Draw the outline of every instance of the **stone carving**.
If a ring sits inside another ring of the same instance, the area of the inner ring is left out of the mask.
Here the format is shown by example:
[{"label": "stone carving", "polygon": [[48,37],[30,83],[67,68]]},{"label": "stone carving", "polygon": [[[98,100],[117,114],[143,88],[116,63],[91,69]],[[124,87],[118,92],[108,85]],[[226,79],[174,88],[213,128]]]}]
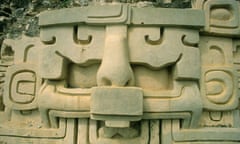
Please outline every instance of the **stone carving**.
[{"label": "stone carving", "polygon": [[[18,40],[12,40],[6,39],[3,43],[1,50],[0,77],[0,143],[19,144],[39,143],[50,144],[142,144],[209,144],[220,143],[224,144],[240,142],[239,90],[239,62],[240,58],[239,51],[239,0],[191,0],[192,8],[184,9],[171,8],[178,1],[164,0],[157,1],[157,5],[149,4],[140,5],[141,2],[111,2],[107,1],[101,2],[79,1],[79,5],[84,6],[43,12],[39,17],[40,37],[31,38],[24,36]],[[160,8],[169,5],[170,8]],[[184,1],[185,4],[191,1]]]},{"label": "stone carving", "polygon": [[239,6],[239,1],[235,0],[231,0],[227,1],[223,0],[195,0],[195,2],[194,7],[197,9],[203,9],[205,12],[205,17],[206,23],[204,29],[205,32],[210,33],[216,35],[232,36],[236,36],[239,35],[239,9],[238,4]]},{"label": "stone carving", "polygon": [[228,39],[212,37],[203,37],[200,43],[202,54],[202,91],[202,95],[204,102],[206,108],[213,110],[220,110],[235,109],[238,105],[237,87],[236,89],[237,83],[236,72],[233,67],[233,53],[231,48],[233,44],[232,39]]}]

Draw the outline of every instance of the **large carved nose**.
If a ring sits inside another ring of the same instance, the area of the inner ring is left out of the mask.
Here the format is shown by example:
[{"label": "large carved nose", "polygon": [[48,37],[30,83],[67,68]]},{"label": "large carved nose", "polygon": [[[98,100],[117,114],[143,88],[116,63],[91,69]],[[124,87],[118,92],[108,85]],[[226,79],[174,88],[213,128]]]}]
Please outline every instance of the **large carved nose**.
[{"label": "large carved nose", "polygon": [[102,61],[101,65],[97,74],[97,82],[99,86],[122,86],[133,85],[134,83],[134,79],[132,70],[130,66],[129,59],[128,49],[127,44],[127,27],[125,26],[120,26],[117,25],[113,26],[107,26],[106,29],[106,35],[104,52]]}]

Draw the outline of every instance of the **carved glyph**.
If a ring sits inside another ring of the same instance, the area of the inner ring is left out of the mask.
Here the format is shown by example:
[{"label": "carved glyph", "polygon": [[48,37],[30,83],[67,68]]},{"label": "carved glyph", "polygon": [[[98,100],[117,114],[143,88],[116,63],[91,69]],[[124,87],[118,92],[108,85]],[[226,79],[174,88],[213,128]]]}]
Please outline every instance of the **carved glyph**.
[{"label": "carved glyph", "polygon": [[172,8],[176,0],[160,0],[155,3],[150,1],[146,2],[102,1],[89,3],[85,1],[79,1],[83,7],[76,7],[42,12],[39,17],[40,36],[33,38],[24,36],[17,40],[6,39],[3,43],[1,50],[0,73],[0,143],[15,144],[37,143],[52,144],[184,144],[219,144],[240,143],[239,88],[240,67],[239,38],[239,9],[240,3],[236,0],[201,0],[183,1],[192,4],[191,8],[184,9]]}]

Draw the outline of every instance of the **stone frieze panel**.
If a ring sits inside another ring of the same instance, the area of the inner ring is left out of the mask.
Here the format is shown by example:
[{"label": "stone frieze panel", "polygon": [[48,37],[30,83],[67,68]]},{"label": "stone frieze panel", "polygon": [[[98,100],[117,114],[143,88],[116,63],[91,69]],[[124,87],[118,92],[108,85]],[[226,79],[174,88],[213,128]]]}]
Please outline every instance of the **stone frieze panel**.
[{"label": "stone frieze panel", "polygon": [[[34,38],[23,37],[19,40],[5,40],[1,50],[0,75],[2,79],[0,87],[5,91],[0,96],[0,143],[10,143],[83,144],[127,144],[131,143],[150,144],[204,144],[231,143],[235,144],[240,142],[239,136],[239,55],[238,51],[239,43],[238,36],[239,2],[235,0],[224,1],[220,0],[193,0],[191,9],[162,8],[150,6],[142,7],[127,3],[93,5],[43,12],[40,16],[40,37]],[[166,4],[175,2],[170,0],[159,2]]]}]

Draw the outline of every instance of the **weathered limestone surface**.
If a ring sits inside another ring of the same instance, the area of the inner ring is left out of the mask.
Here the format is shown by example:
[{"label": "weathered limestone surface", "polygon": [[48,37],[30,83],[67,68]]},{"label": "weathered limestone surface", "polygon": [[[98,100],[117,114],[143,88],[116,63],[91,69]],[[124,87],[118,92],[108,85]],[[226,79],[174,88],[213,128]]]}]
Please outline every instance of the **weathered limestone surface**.
[{"label": "weathered limestone surface", "polygon": [[[240,144],[240,136],[239,93],[240,83],[240,24],[239,11],[240,3],[236,0],[191,0],[192,8],[184,9],[155,7],[152,2],[106,2],[102,1],[90,4],[88,6],[63,9],[43,12],[39,17],[40,37],[32,38],[24,36],[18,40],[6,39],[1,49],[0,78],[0,144]],[[162,0],[157,3],[172,4],[172,0]]]}]

